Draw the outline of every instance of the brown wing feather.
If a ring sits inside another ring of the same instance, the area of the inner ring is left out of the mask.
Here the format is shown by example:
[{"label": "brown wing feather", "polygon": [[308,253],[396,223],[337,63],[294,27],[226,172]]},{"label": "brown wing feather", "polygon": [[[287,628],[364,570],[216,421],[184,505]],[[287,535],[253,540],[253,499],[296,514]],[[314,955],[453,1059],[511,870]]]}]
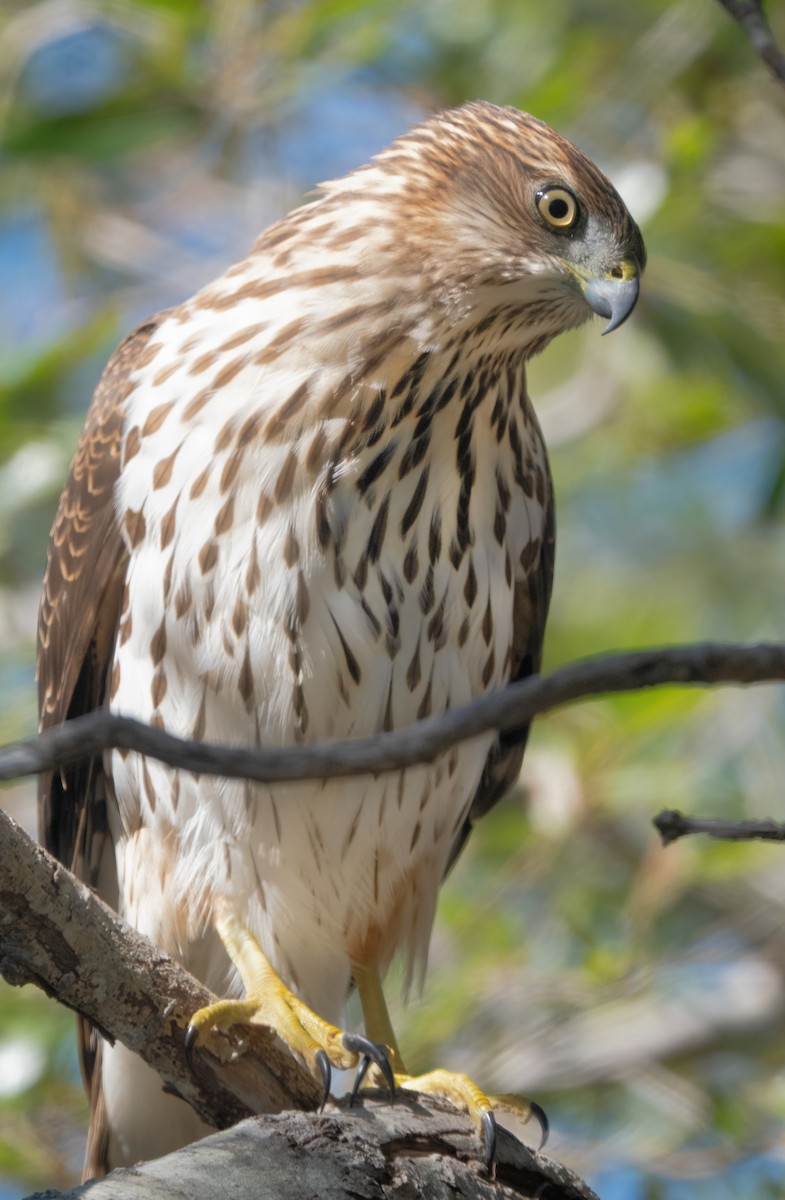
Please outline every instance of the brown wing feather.
[{"label": "brown wing feather", "polygon": [[[123,593],[127,556],[115,516],[114,489],[120,470],[125,401],[131,389],[128,377],[161,320],[160,316],[144,324],[126,338],[110,360],[97,387],[51,533],[43,591],[39,610],[37,661],[40,729],[44,729],[103,705]],[[106,817],[106,796],[101,759],[91,759],[39,777],[39,834],[44,845],[114,906],[117,902],[117,883]],[[78,1034],[83,1076],[92,1109],[84,1178],[105,1174],[108,1129],[100,1082],[100,1038],[87,1021],[79,1019]]]},{"label": "brown wing feather", "polygon": [[[543,535],[538,554],[524,580],[516,586],[514,600],[513,650],[509,682],[516,682],[539,672],[545,628],[552,588],[555,552],[555,514],[551,484],[548,478]],[[467,819],[457,838],[449,859],[447,870],[451,868],[463,848],[475,823],[491,809],[513,786],[519,774],[531,724],[527,723],[499,735],[490,752]]]},{"label": "brown wing feather", "polygon": [[[114,487],[119,474],[125,400],[131,389],[128,376],[161,320],[155,317],[128,336],[112,357],[98,385],[59,506],[51,534],[38,621],[37,668],[41,730],[102,705],[119,614],[127,557],[115,517]],[[90,883],[84,855],[89,840],[85,813],[95,795],[100,764],[83,764],[39,777],[39,831],[43,844]]]}]

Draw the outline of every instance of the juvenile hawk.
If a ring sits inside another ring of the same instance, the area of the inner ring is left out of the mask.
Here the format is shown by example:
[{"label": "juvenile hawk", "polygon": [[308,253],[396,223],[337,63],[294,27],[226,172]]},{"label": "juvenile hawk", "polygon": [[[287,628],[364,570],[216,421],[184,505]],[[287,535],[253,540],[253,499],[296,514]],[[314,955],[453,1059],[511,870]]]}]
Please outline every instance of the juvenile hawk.
[{"label": "juvenile hawk", "polygon": [[[189,738],[271,747],[394,730],[538,671],[555,551],[551,483],[545,446],[526,391],[525,363],[557,335],[599,313],[617,327],[634,307],[645,256],[641,235],[611,183],[579,151],[540,121],[513,109],[473,103],[428,119],[349,177],[323,185],[318,199],[268,228],[245,258],[183,305],[148,320],[123,342],[99,383],[53,529],[41,608],[38,663],[42,728],[103,705]],[[263,786],[178,772],[135,754],[114,752],[41,780],[41,830],[47,846],[98,888],[127,918],[215,991],[247,999],[194,1015],[197,1041],[219,1020],[257,1019],[273,1024],[315,1072],[356,1060],[350,1039],[314,1017],[337,1021],[353,979],[360,993],[369,1037],[390,1045],[399,1084],[435,1085],[405,1078],[379,986],[397,950],[415,973],[424,969],[439,884],[475,822],[518,776],[527,729],[474,739],[427,765],[364,778]],[[103,1046],[98,1061],[85,1040],[94,1107],[87,1174],[157,1155],[206,1132],[184,1103],[162,1092],[159,1078],[121,1046]],[[435,1084],[492,1126],[489,1100],[458,1076]]]}]

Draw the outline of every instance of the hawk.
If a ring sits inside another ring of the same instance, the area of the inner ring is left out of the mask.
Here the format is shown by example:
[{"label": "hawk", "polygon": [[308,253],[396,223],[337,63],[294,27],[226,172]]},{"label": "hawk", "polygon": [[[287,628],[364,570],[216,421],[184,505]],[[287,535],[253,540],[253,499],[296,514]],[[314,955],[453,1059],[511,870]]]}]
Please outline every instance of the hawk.
[{"label": "hawk", "polygon": [[[634,308],[646,255],[640,233],[616,191],[595,165],[555,131],[526,113],[478,102],[437,114],[264,232],[246,257],[184,304],[147,320],[121,343],[97,387],[53,528],[39,621],[38,672],[42,729],[103,705],[187,738],[272,748],[396,729],[538,671],[553,571],[554,515],[547,451],[526,390],[526,362],[558,335],[599,313],[617,328]],[[492,1142],[492,1101],[463,1076],[406,1077],[380,988],[393,955],[402,951],[412,977],[424,971],[439,885],[473,826],[518,777],[527,728],[461,743],[430,764],[359,778],[263,785],[178,772],[135,753],[114,751],[41,779],[40,814],[43,841],[137,927],[226,1000],[193,1016],[191,1048],[217,1024],[256,1019],[270,1025],[329,1087],[329,1069],[372,1057],[403,1086],[437,1091],[464,1105]],[[82,1031],[92,1108],[87,1175],[161,1154],[208,1132],[183,1102],[163,1093],[158,1076],[121,1046],[110,1047]],[[343,1033],[336,1025],[351,986],[359,990],[368,1039]]]}]

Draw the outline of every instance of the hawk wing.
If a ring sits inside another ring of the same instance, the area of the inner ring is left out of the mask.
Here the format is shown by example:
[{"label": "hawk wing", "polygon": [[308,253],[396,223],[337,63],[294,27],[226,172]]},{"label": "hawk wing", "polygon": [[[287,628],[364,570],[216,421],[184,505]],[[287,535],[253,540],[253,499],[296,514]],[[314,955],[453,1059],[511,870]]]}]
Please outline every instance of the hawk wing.
[{"label": "hawk wing", "polygon": [[[542,648],[552,588],[555,552],[555,511],[551,484],[548,476],[545,500],[543,531],[539,547],[533,546],[532,560],[524,578],[517,583],[514,594],[513,621],[513,649],[509,682],[517,682],[540,671]],[[530,722],[499,734],[490,752],[468,816],[457,837],[448,861],[447,873],[460,854],[475,823],[491,809],[513,786],[519,774],[530,728]]]},{"label": "hawk wing", "polygon": [[[38,622],[37,670],[39,699],[39,723],[42,730],[102,706],[121,605],[127,556],[115,515],[114,488],[119,474],[125,399],[129,391],[128,377],[160,321],[159,316],[139,327],[123,341],[109,362],[96,389],[51,534]],[[94,885],[90,830],[105,825],[96,796],[101,762],[84,762],[39,776],[39,831],[42,843],[86,882]]]},{"label": "hawk wing", "polygon": [[[125,399],[130,389],[128,377],[160,322],[160,316],[144,324],[126,338],[110,360],[97,387],[52,530],[38,621],[37,671],[39,694],[39,723],[42,730],[103,705],[123,594],[127,555],[115,516],[114,487],[120,471]],[[106,797],[102,762],[99,756],[38,777],[39,836],[44,846],[113,905],[117,905],[117,881],[106,816]],[[85,1175],[99,1172],[105,1157],[108,1132],[100,1086],[100,1041],[88,1023],[80,1019],[78,1029],[81,1063],[92,1110]]]}]

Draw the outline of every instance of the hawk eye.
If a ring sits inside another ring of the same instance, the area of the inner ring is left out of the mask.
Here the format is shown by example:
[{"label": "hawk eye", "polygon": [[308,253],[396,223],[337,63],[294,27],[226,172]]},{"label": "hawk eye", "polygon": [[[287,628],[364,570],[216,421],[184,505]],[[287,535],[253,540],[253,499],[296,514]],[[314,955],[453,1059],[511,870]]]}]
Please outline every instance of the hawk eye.
[{"label": "hawk eye", "polygon": [[577,201],[573,194],[565,188],[553,186],[543,189],[537,193],[536,199],[538,211],[550,227],[556,230],[565,231],[572,229],[578,221],[579,215],[579,209]]}]

